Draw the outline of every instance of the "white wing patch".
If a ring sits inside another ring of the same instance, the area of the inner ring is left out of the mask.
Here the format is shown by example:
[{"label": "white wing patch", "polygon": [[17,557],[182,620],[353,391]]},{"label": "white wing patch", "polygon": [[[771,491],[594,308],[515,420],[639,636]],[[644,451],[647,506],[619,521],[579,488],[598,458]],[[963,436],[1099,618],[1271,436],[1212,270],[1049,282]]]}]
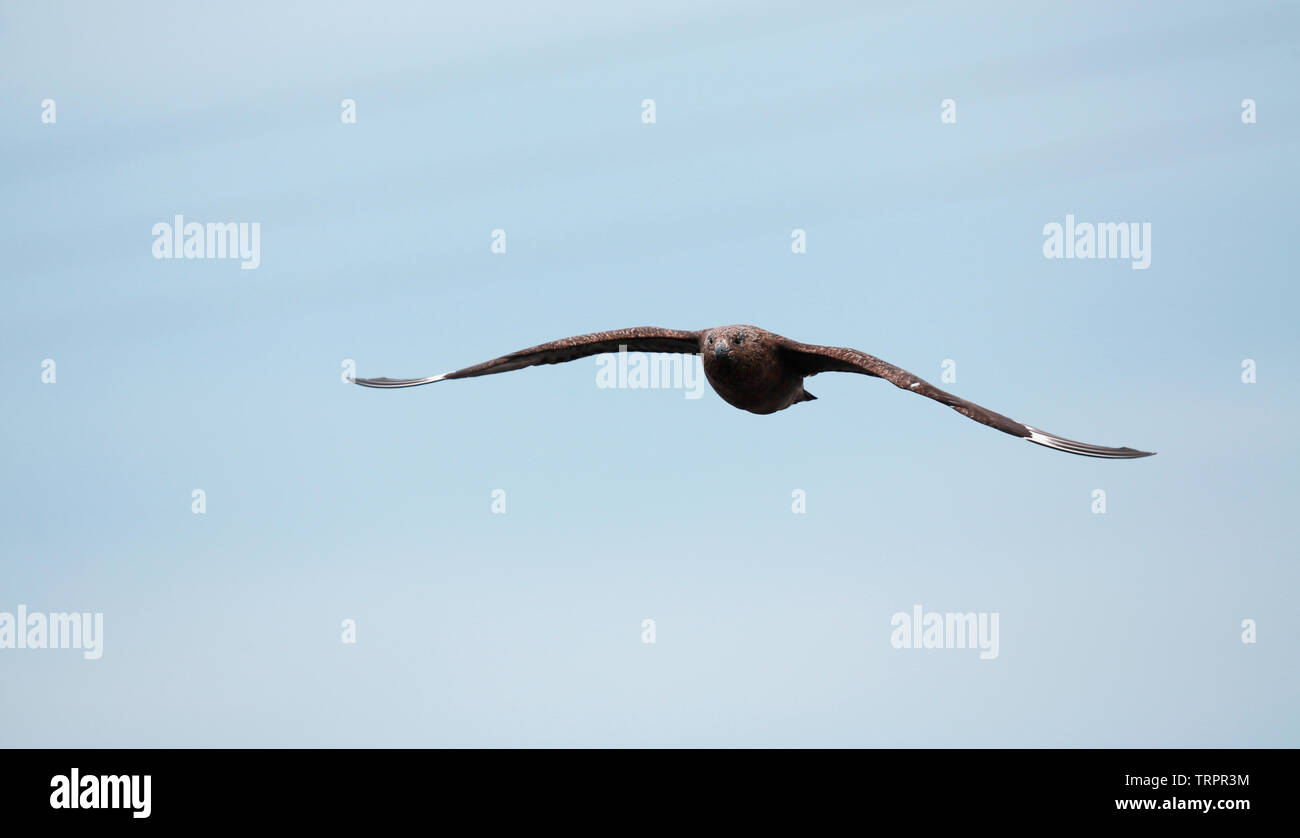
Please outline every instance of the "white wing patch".
[{"label": "white wing patch", "polygon": [[1029,441],[1037,443],[1041,445],[1046,445],[1050,447],[1056,447],[1052,445],[1053,440],[1036,429],[1025,424],[1026,429],[1030,431]]}]

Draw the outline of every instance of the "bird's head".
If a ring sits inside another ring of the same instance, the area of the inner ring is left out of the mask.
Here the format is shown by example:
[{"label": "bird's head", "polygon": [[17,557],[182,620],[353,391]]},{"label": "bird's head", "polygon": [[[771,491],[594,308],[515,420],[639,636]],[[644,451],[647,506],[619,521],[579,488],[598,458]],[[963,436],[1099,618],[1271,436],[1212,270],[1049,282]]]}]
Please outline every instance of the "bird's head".
[{"label": "bird's head", "polygon": [[765,332],[757,327],[745,325],[732,325],[709,329],[704,333],[702,350],[706,356],[719,361],[731,363],[757,359],[765,352]]}]

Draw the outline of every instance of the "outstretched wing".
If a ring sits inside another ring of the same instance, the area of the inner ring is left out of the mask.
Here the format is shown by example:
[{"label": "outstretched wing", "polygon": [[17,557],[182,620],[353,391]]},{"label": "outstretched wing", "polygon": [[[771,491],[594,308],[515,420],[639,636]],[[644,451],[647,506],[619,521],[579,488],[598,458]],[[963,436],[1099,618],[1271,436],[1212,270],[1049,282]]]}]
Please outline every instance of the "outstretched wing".
[{"label": "outstretched wing", "polygon": [[373,379],[352,379],[356,384],[377,388],[398,388],[422,385],[448,379],[466,378],[505,372],[536,365],[561,363],[598,354],[618,351],[624,346],[628,351],[697,354],[699,350],[699,333],[653,327],[636,327],[565,338],[518,351],[466,368],[426,378],[406,379],[377,378]]},{"label": "outstretched wing", "polygon": [[787,362],[807,375],[831,371],[858,373],[882,378],[902,389],[928,397],[951,407],[962,415],[1003,432],[1051,448],[1085,456],[1122,459],[1151,456],[1154,452],[1145,452],[1126,447],[1118,448],[1099,446],[1066,439],[1034,428],[955,396],[904,370],[871,355],[853,349],[802,344],[783,338],[781,343]]}]

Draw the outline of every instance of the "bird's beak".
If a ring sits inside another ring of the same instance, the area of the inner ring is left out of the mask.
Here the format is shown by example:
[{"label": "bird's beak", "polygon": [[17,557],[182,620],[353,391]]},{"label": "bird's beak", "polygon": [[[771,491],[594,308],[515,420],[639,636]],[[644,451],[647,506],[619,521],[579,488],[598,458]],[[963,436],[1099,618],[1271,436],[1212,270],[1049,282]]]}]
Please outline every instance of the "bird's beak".
[{"label": "bird's beak", "polygon": [[714,345],[714,354],[718,357],[726,357],[729,353],[729,346],[725,343],[719,342]]}]

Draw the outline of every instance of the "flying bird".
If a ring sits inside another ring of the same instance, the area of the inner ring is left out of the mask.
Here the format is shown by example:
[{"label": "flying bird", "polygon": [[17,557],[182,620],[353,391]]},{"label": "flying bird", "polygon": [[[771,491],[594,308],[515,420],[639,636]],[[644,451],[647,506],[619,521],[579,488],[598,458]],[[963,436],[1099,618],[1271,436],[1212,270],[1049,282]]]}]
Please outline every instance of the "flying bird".
[{"label": "flying bird", "polygon": [[1155,454],[1125,447],[1106,447],[1069,440],[1016,421],[951,394],[902,369],[866,353],[848,348],[802,344],[752,325],[731,325],[689,332],[655,327],[636,327],[565,338],[518,351],[459,370],[425,378],[409,379],[351,379],[357,384],[374,388],[402,388],[506,372],[531,366],[561,363],[584,357],[626,349],[630,351],[701,355],[707,380],[722,399],[733,406],[762,416],[817,398],[804,389],[804,378],[824,372],[849,372],[881,378],[902,389],[933,399],[976,421],[1000,431],[1049,448],[1085,456],[1116,459],[1142,458]]}]

